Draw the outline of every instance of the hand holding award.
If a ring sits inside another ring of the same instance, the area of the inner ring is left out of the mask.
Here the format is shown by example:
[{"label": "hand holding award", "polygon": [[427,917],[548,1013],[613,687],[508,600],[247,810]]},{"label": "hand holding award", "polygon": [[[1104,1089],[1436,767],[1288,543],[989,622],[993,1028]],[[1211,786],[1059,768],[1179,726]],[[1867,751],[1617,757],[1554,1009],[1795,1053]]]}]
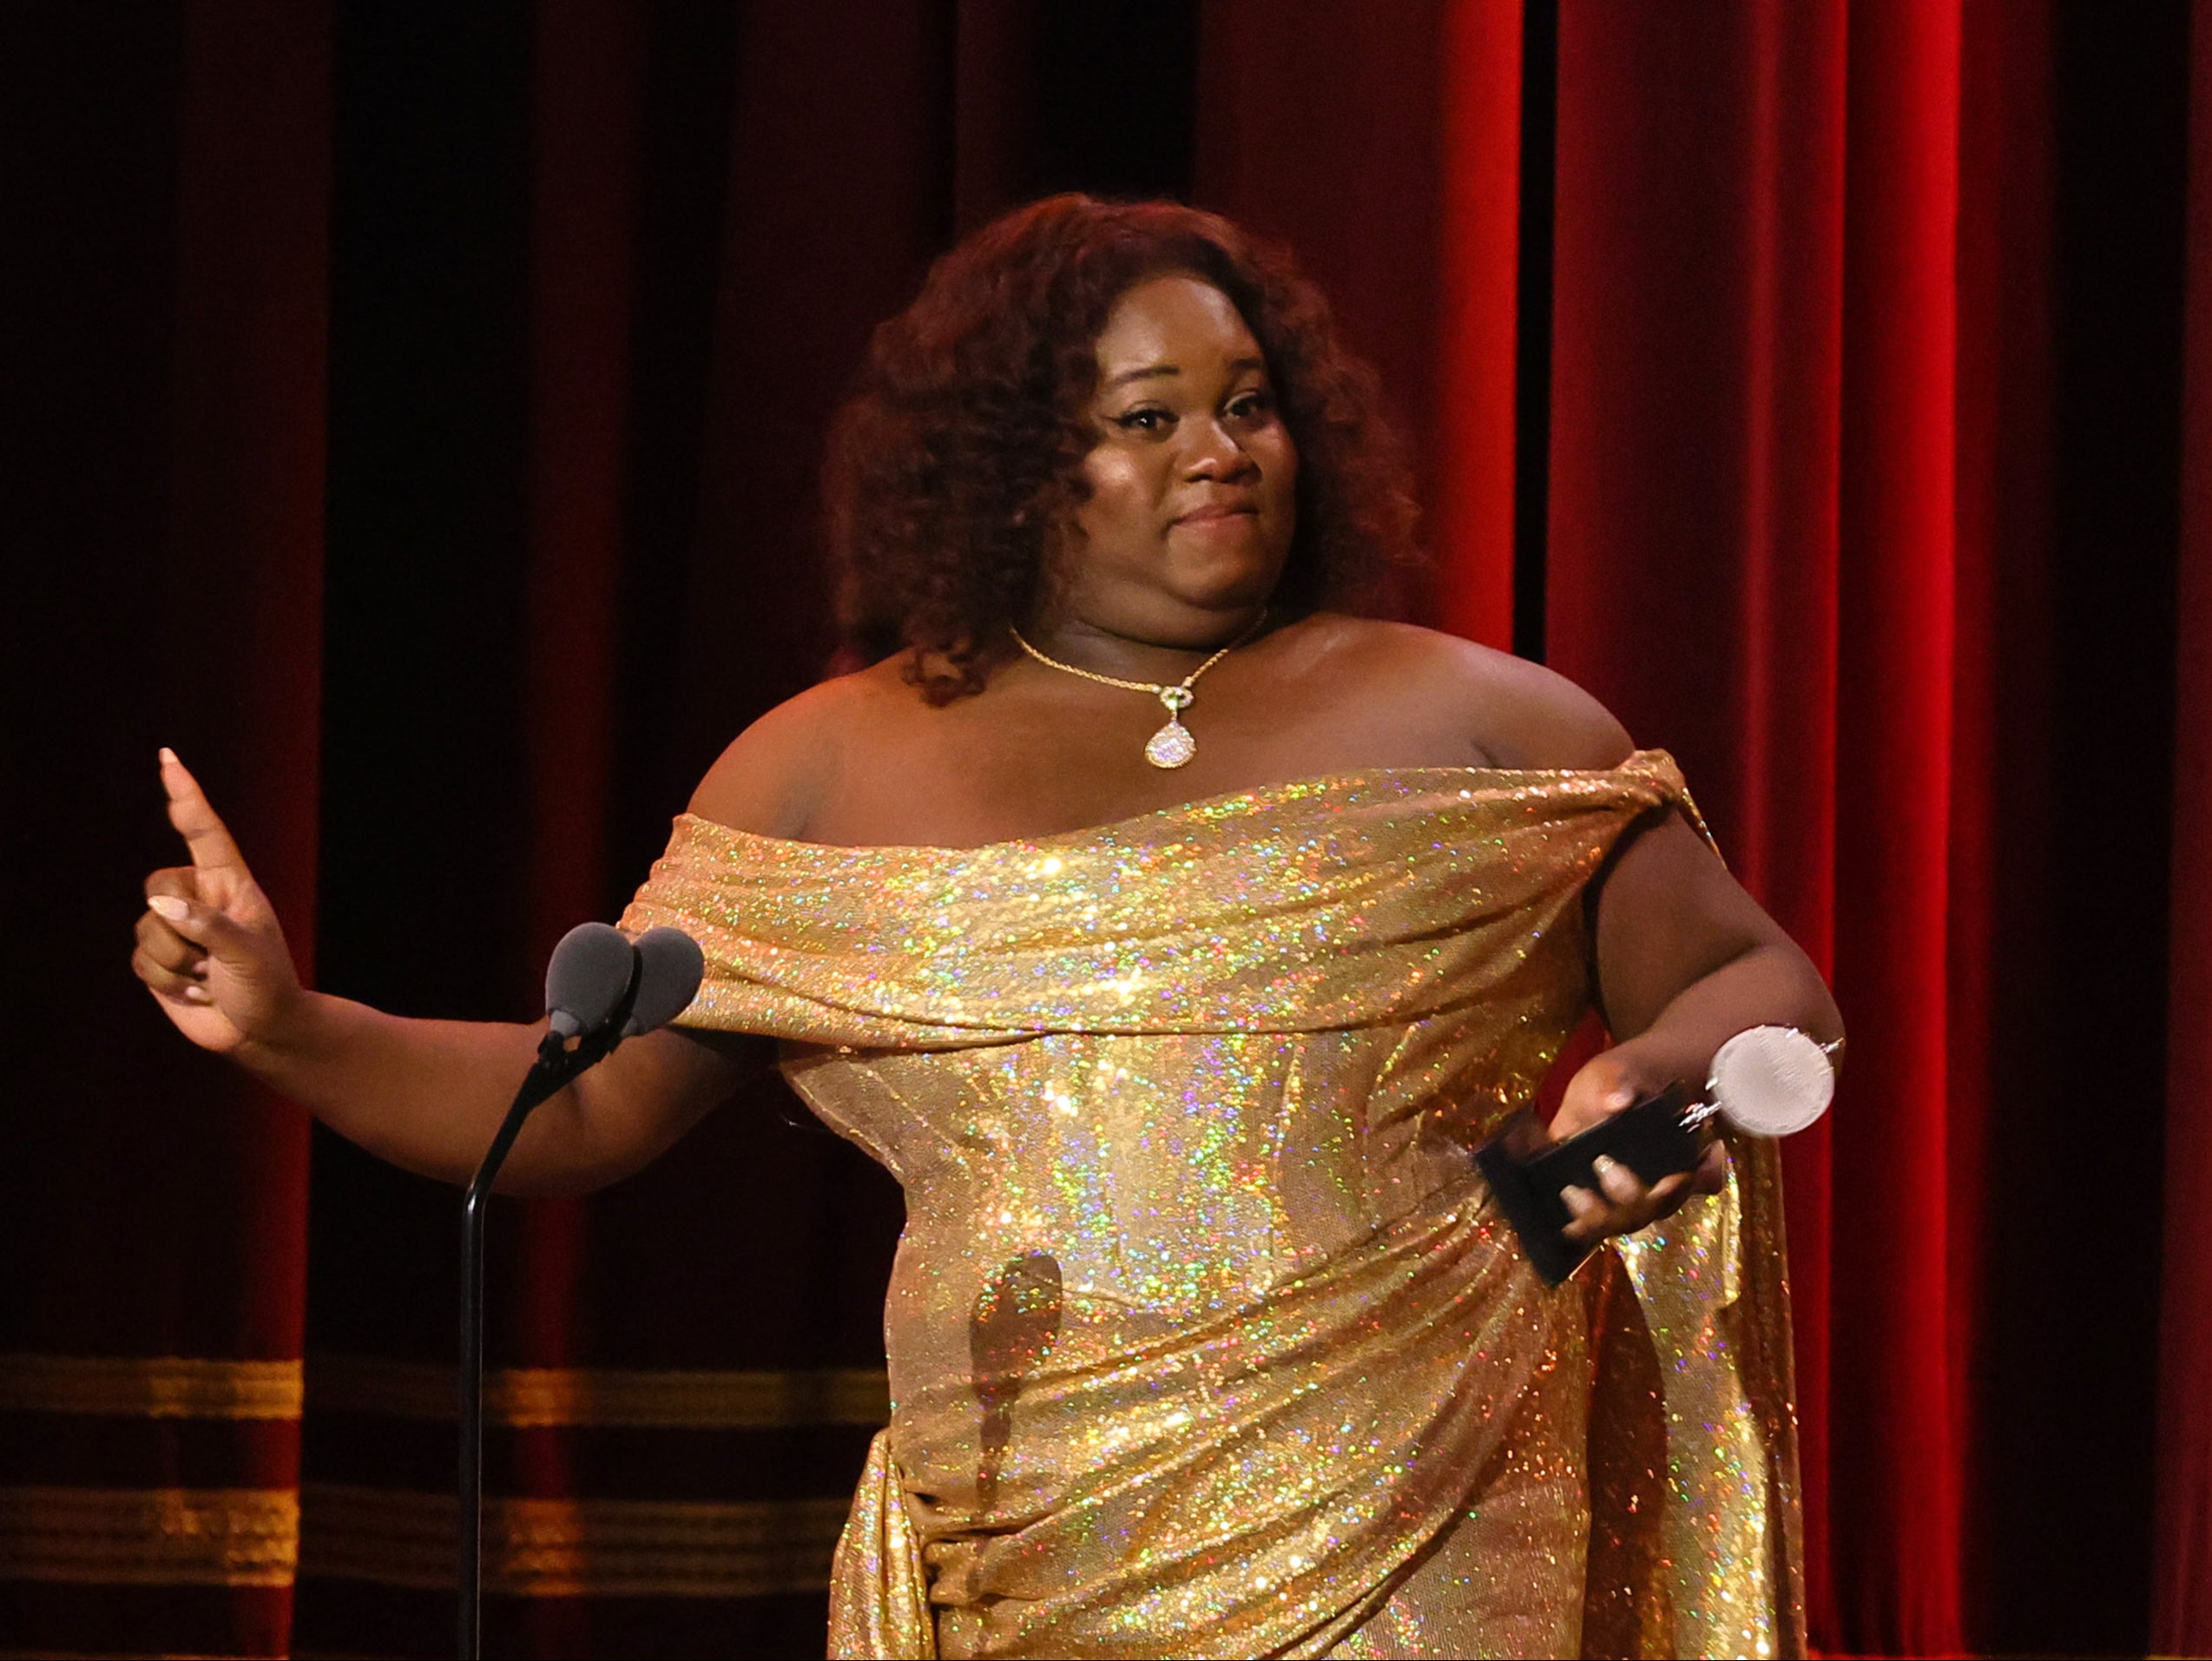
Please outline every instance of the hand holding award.
[{"label": "hand holding award", "polygon": [[1606,1157],[1624,1166],[1646,1185],[1696,1169],[1713,1135],[1709,1122],[1717,1113],[1746,1134],[1778,1137],[1807,1128],[1825,1112],[1833,1096],[1833,1071],[1829,1050],[1794,1027],[1762,1025],[1737,1033],[1715,1052],[1702,1094],[1679,1083],[1562,1142],[1552,1144],[1531,1111],[1523,1111],[1477,1154],[1477,1162],[1539,1273],[1552,1285],[1563,1282],[1589,1255],[1593,1244],[1566,1234],[1573,1217],[1564,1196],[1569,1187],[1597,1188],[1596,1160]]}]

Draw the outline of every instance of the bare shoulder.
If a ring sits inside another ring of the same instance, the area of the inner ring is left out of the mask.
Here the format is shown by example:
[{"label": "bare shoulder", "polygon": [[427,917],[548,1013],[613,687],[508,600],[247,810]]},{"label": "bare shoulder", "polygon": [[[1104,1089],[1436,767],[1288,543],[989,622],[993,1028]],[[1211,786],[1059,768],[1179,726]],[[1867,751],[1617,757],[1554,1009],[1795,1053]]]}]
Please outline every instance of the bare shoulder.
[{"label": "bare shoulder", "polygon": [[834,777],[854,730],[887,703],[912,700],[895,661],[826,681],[767,712],[734,738],[697,786],[688,807],[689,813],[734,829],[786,838],[798,838]]},{"label": "bare shoulder", "polygon": [[1331,633],[1363,683],[1392,700],[1410,699],[1426,716],[1448,720],[1491,765],[1509,768],[1603,768],[1616,766],[1635,748],[1627,729],[1600,702],[1565,676],[1533,662],[1443,632],[1407,623],[1331,616]]}]

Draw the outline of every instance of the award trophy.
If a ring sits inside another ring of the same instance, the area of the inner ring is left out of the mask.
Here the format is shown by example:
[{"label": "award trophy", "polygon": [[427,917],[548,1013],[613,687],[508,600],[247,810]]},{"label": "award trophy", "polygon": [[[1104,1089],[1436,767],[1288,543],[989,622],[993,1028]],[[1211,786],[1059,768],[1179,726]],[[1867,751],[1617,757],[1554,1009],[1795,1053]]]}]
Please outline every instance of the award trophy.
[{"label": "award trophy", "polygon": [[1592,1163],[1599,1156],[1612,1158],[1649,1186],[1668,1176],[1694,1170],[1714,1133],[1708,1122],[1717,1114],[1748,1135],[1776,1137],[1806,1129],[1826,1111],[1833,1093],[1833,1051],[1795,1028],[1764,1025],[1736,1034],[1715,1052],[1702,1096],[1681,1083],[1619,1112],[1565,1142],[1553,1144],[1530,1109],[1516,1114],[1499,1134],[1476,1153],[1476,1161],[1539,1274],[1551,1285],[1564,1282],[1595,1249],[1595,1243],[1569,1240],[1563,1233],[1572,1219],[1561,1191],[1571,1185],[1602,1192]]}]

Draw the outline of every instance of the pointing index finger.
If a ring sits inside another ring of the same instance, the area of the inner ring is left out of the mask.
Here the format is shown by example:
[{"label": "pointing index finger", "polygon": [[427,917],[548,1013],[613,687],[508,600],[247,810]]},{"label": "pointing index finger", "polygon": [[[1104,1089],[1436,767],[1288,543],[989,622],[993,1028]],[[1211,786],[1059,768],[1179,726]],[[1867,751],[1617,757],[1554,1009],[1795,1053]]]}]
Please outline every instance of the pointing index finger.
[{"label": "pointing index finger", "polygon": [[202,871],[243,870],[244,859],[223,822],[208,802],[194,777],[169,748],[160,751],[161,774],[168,800],[168,815],[173,825],[186,841],[194,868]]}]

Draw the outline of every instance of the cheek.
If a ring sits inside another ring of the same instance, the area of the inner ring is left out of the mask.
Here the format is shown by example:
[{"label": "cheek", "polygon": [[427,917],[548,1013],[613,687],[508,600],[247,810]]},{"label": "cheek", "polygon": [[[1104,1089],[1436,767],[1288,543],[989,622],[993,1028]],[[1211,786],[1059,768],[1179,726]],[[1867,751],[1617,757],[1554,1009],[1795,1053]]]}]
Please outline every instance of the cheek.
[{"label": "cheek", "polygon": [[1296,446],[1287,432],[1279,428],[1259,458],[1268,509],[1287,519],[1294,514],[1299,457]]},{"label": "cheek", "polygon": [[1140,458],[1117,448],[1101,448],[1086,458],[1081,472],[1090,490],[1090,499],[1077,511],[1076,520],[1093,541],[1112,541],[1136,529],[1154,530],[1153,509],[1156,491]]}]

